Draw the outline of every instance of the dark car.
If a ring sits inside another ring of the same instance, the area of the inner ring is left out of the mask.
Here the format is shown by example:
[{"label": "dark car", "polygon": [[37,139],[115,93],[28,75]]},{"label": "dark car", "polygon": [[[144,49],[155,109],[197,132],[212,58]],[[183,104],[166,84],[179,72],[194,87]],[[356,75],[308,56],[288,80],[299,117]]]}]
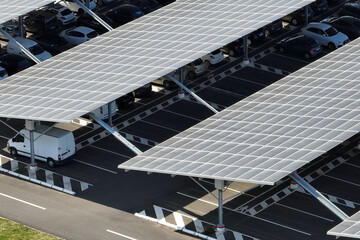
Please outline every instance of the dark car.
[{"label": "dark car", "polygon": [[1,56],[0,57],[0,65],[4,68],[5,68],[9,75],[11,75],[21,71],[31,66],[32,65],[30,61],[27,59],[23,57],[17,55],[11,54],[6,54]]},{"label": "dark car", "polygon": [[265,34],[264,29],[260,28],[262,29],[259,29],[255,31],[248,35],[248,45],[262,41],[264,38],[265,40]]},{"label": "dark car", "polygon": [[25,27],[27,31],[35,33],[51,32],[59,29],[59,24],[55,14],[45,10],[38,10],[36,11],[30,12],[30,13],[24,16],[23,21]]},{"label": "dark car", "polygon": [[58,54],[73,47],[75,45],[70,45],[64,38],[56,34],[50,33],[43,33],[45,34],[37,35],[33,35],[29,37],[31,39],[35,41],[45,50],[51,53],[53,56]]},{"label": "dark car", "polygon": [[[302,8],[302,9],[295,11],[294,12],[289,14],[290,15],[285,16],[282,18],[281,19],[282,21],[291,23],[292,25],[297,26],[302,23],[305,23],[305,8]],[[313,14],[311,8],[308,8],[308,18],[309,22],[311,21]]]},{"label": "dark car", "polygon": [[316,1],[310,4],[310,6],[315,13],[319,14],[324,12],[328,10],[329,8],[327,0],[316,0]]},{"label": "dark car", "polygon": [[219,49],[224,53],[227,54],[230,56],[238,56],[242,54],[243,52],[243,41],[241,40],[236,40],[226,45]]},{"label": "dark car", "polygon": [[[109,24],[110,25],[115,28],[116,27],[120,26],[129,22],[135,19],[144,15],[143,11],[138,7],[134,5],[130,4],[123,4],[119,6],[108,11],[104,13],[105,17],[110,19],[113,23],[113,25]],[[103,20],[107,22],[105,18]]]},{"label": "dark car", "polygon": [[152,87],[151,83],[149,83],[133,91],[133,95],[136,97],[140,98],[141,97],[149,97],[151,95],[152,91]]},{"label": "dark car", "polygon": [[[79,26],[83,26],[91,28],[95,30],[98,34],[102,34],[108,31],[107,29],[91,16],[86,13],[84,13],[79,15],[76,21],[76,25]],[[104,14],[100,13],[97,13],[98,16],[108,24],[112,27],[115,27],[116,24],[109,18]]]},{"label": "dark car", "polygon": [[328,18],[321,21],[323,23],[329,24],[339,31],[343,33],[349,37],[350,39],[354,39],[360,36],[360,19],[355,17],[349,16],[343,16],[338,18],[334,17]]},{"label": "dark car", "polygon": [[317,55],[321,53],[322,52],[322,48],[320,43],[314,39],[303,35],[299,35],[291,38],[286,38],[277,43],[277,48],[278,48],[280,52],[287,52],[293,54],[299,55],[307,59],[308,59]]},{"label": "dark car", "polygon": [[355,17],[360,18],[360,3],[345,3],[339,12],[339,15],[342,16],[351,16]]},{"label": "dark car", "polygon": [[123,0],[124,3],[128,4],[132,4],[137,6],[145,13],[149,13],[163,6],[157,1],[155,0]]},{"label": "dark car", "polygon": [[119,109],[120,109],[123,108],[121,109],[127,108],[133,105],[135,101],[135,98],[133,93],[131,92],[127,94],[118,98],[117,100],[116,98],[116,103]]},{"label": "dark car", "polygon": [[274,34],[281,32],[282,32],[283,28],[283,25],[281,20],[280,19],[275,21],[263,28],[264,30],[265,37],[267,37]]}]

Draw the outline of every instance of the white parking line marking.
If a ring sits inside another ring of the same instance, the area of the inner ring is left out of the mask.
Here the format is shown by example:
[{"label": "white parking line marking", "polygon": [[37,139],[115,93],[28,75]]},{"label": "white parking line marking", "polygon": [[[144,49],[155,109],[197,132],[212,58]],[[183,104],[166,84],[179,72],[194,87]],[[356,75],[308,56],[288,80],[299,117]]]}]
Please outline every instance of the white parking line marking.
[{"label": "white parking line marking", "polygon": [[288,206],[284,205],[285,204],[275,203],[276,204],[283,207],[294,210],[295,211],[296,211],[312,216],[322,219],[327,221],[334,222],[334,220],[330,219],[314,214],[301,210]]},{"label": "white parking line marking", "polygon": [[9,140],[10,138],[0,135],[0,138],[5,138],[3,139]]},{"label": "white parking line marking", "polygon": [[53,172],[46,170],[45,169],[46,182],[51,185],[54,185],[53,174]]},{"label": "white parking line marking", "polygon": [[[304,232],[300,230],[294,229],[294,228],[283,225],[269,220],[255,216],[251,216],[251,215],[240,212],[233,209],[231,209],[227,207],[223,207],[223,209],[225,209],[231,211],[257,219],[274,225],[288,229],[296,232],[301,233],[305,235],[311,236],[311,234],[306,232]],[[190,198],[196,200],[210,204],[216,206],[218,206],[219,205],[205,200],[199,199],[195,197],[179,192],[177,192],[177,194]]]},{"label": "white parking line marking", "polygon": [[65,189],[71,191],[72,191],[72,187],[71,185],[70,178],[65,176],[64,175],[62,179],[63,179],[64,190]]},{"label": "white parking line marking", "polygon": [[360,166],[358,165],[353,164],[345,162],[346,165],[352,166],[358,168],[360,168]]},{"label": "white parking line marking", "polygon": [[46,208],[39,206],[23,200],[17,198],[1,193],[0,194],[0,195],[14,200],[24,203],[37,208],[44,210],[46,210]]},{"label": "white parking line marking", "polygon": [[257,85],[263,86],[264,87],[268,86],[268,85],[256,82],[242,78],[235,76],[232,75],[231,77],[242,81],[251,83]]},{"label": "white parking line marking", "polygon": [[360,184],[353,183],[349,181],[348,181],[338,178],[328,175],[324,175],[324,176],[335,179],[336,180],[350,184],[356,186],[360,187]]},{"label": "white parking line marking", "polygon": [[182,228],[186,226],[185,225],[183,218],[181,214],[176,212],[173,212],[173,215],[175,219],[176,225]]},{"label": "white parking line marking", "polygon": [[139,121],[152,125],[162,128],[175,132],[180,133],[178,132],[182,132],[171,128],[166,127],[159,124],[153,123],[148,121],[142,120]]},{"label": "white parking line marking", "polygon": [[162,109],[162,111],[164,111],[177,115],[187,118],[194,120],[199,122],[202,121],[202,120],[192,117],[186,115],[171,111],[166,109]]},{"label": "white parking line marking", "polygon": [[307,61],[295,58],[285,55],[280,54],[273,52],[273,54],[279,56],[287,58],[293,60],[309,64],[310,62],[311,64],[311,61]]},{"label": "white parking line marking", "polygon": [[74,159],[75,162],[78,162],[89,166],[103,170],[109,172],[113,174],[118,174],[117,172],[103,168],[96,165],[91,164],[89,163]]},{"label": "white parking line marking", "polygon": [[159,223],[165,224],[164,223],[166,222],[165,217],[161,208],[157,206],[154,205],[154,208],[157,219],[159,219]]},{"label": "white parking line marking", "polygon": [[113,234],[126,238],[132,240],[137,240],[137,239],[127,236],[123,234],[118,233],[114,231],[107,229],[106,231]]},{"label": "white parking line marking", "polygon": [[127,158],[131,158],[132,157],[122,154],[109,150],[96,146],[92,145],[88,145],[94,148],[102,150],[113,154]]}]

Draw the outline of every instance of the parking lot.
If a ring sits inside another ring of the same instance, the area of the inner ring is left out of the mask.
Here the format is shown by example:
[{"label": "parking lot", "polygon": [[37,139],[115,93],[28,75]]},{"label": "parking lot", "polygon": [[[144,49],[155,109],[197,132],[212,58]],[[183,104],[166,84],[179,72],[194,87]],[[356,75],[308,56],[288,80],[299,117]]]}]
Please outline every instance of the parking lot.
[{"label": "parking lot", "polygon": [[[124,172],[116,167],[132,157],[134,153],[116,139],[98,124],[84,117],[69,124],[58,124],[59,127],[73,131],[76,142],[77,153],[74,161],[64,166],[50,169],[44,162],[38,162],[39,169],[35,178],[43,182],[51,183],[64,192],[72,194],[77,198],[85,200],[131,214],[138,214],[167,223],[199,232],[212,228],[217,224],[217,201],[189,178],[137,172]],[[300,187],[293,189],[289,187],[290,179],[285,179],[275,186],[259,186],[233,182],[224,193],[226,198],[236,194],[240,195],[226,201],[224,211],[224,220],[227,230],[222,239],[259,239],[263,240],[286,239],[303,240],[336,239],[326,235],[327,231],[340,222],[338,218]],[[186,85],[215,108],[220,111],[330,52],[327,48],[322,55],[310,60],[277,51],[275,47],[276,42],[286,36],[296,34],[299,30],[288,25],[280,34],[270,37],[263,42],[250,46],[250,64],[244,64],[241,56],[234,57],[226,56],[225,61],[210,67],[205,74],[192,81],[187,80]],[[186,94],[184,98],[179,97],[176,90],[170,91],[154,84],[150,98],[137,98],[135,104],[129,108],[119,109],[113,119],[113,126],[142,152],[211,116],[213,112]],[[332,152],[298,172],[313,186],[327,197],[349,216],[360,210],[360,181],[357,177],[360,171],[359,152],[355,140],[345,144],[341,151]],[[18,156],[15,164],[2,157],[1,168],[26,173],[29,159]],[[0,145],[3,146],[1,154],[10,157],[6,147],[7,140],[16,134],[1,122]],[[18,131],[24,127],[24,120],[0,119]],[[208,179],[197,179],[200,183],[210,191],[215,192],[213,181]],[[54,229],[50,232],[55,235],[72,238]],[[72,202],[70,195],[66,201]],[[137,221],[146,221],[139,217]],[[216,238],[215,232],[212,236]]]}]

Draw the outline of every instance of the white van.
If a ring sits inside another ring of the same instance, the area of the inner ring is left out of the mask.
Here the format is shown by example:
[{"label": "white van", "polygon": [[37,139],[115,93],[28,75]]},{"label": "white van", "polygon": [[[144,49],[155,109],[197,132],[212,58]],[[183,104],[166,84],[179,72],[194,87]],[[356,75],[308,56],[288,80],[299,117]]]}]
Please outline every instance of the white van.
[{"label": "white van", "polygon": [[[48,126],[40,125],[34,132],[34,139],[35,159],[47,162],[50,167],[54,167],[56,165],[60,165],[73,159],[75,152],[75,141],[73,133],[69,131],[57,128],[52,128],[41,136],[39,136],[49,128]],[[7,147],[11,155],[15,156],[20,155],[28,157],[31,157],[30,148],[30,141],[29,139],[30,133],[28,129],[22,129],[17,135],[9,140],[7,144]]]},{"label": "white van", "polygon": [[[98,117],[103,120],[108,119],[108,104],[106,104],[92,111],[91,112],[95,114]],[[116,113],[116,103],[114,100],[111,104],[112,115],[113,117]]]},{"label": "white van", "polygon": [[[26,38],[20,37],[13,38],[29,51],[36,57],[41,61],[43,61],[47,59],[52,57],[52,55],[48,52],[43,49],[38,43],[32,40]],[[7,53],[9,54],[13,54],[25,57],[31,60],[21,49],[19,45],[14,41],[10,40],[8,43],[7,48]]]}]

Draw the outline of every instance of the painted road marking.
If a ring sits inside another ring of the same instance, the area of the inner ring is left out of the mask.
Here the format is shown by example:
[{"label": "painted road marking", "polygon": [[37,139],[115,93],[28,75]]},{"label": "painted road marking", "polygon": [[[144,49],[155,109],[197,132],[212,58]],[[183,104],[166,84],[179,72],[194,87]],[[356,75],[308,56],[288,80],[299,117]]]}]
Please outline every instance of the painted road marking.
[{"label": "painted road marking", "polygon": [[[145,120],[141,120],[141,122],[142,122],[152,125],[162,128],[175,132],[180,133],[178,132],[182,132],[168,127],[162,126],[162,125],[151,122]],[[159,143],[154,144],[156,145]]]},{"label": "painted road marking", "polygon": [[184,117],[184,118],[188,118],[199,122],[203,120],[196,118],[192,117],[179,113],[175,112],[165,109],[161,110],[167,112],[168,112],[176,115]]},{"label": "painted road marking", "polygon": [[322,219],[330,222],[334,222],[334,220],[323,217],[319,215],[313,214],[299,209],[288,206],[283,204],[277,203],[276,204],[278,205],[289,209],[303,213],[308,215]]},{"label": "painted road marking", "polygon": [[91,147],[101,150],[111,153],[115,155],[121,156],[125,158],[131,158],[130,156],[118,153],[110,150],[99,147],[98,146],[90,145]]},{"label": "painted road marking", "polygon": [[118,174],[117,172],[107,169],[100,167],[96,165],[91,164],[86,162],[75,159],[73,160],[76,162],[78,162],[92,167],[97,168],[101,170],[109,172],[113,174]]},{"label": "painted road marking", "polygon": [[10,138],[0,135],[0,138],[5,138],[3,139],[9,140]]},{"label": "painted road marking", "polygon": [[137,240],[137,239],[130,237],[120,233],[107,229],[106,231],[113,234],[126,238],[132,240]]},{"label": "painted road marking", "polygon": [[46,208],[40,206],[26,201],[10,196],[2,193],[0,193],[0,195],[14,200],[21,202],[34,207],[44,210],[46,210]]},{"label": "painted road marking", "polygon": [[329,175],[325,175],[325,177],[328,177],[342,182],[350,184],[355,186],[360,187],[360,184],[358,184],[345,180],[335,177]]}]

